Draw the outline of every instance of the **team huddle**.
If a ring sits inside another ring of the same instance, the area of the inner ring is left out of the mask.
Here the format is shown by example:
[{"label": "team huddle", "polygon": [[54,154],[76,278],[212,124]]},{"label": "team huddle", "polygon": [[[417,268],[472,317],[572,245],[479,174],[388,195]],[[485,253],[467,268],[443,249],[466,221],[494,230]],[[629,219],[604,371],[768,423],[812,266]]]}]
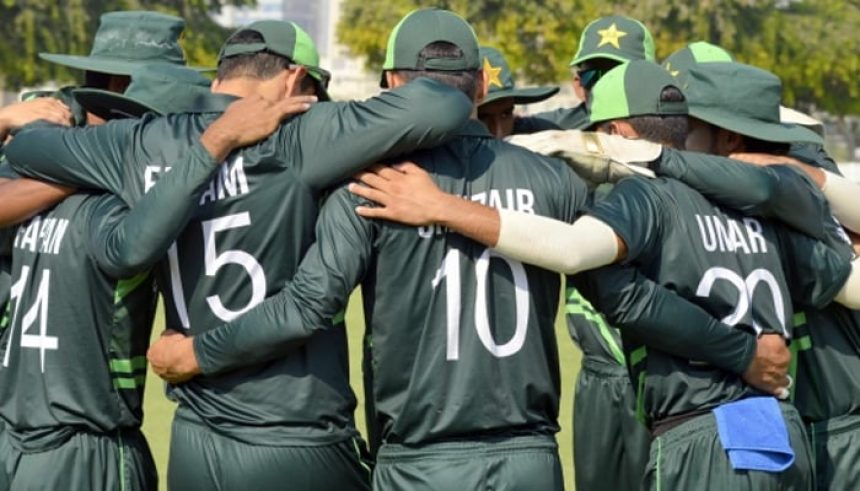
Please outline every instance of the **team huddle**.
[{"label": "team huddle", "polygon": [[[855,251],[860,224],[856,185],[844,179],[824,150],[820,122],[780,106],[781,82],[766,70],[742,64],[718,46],[695,41],[657,65],[652,36],[642,23],[624,16],[603,17],[586,26],[570,66],[580,106],[516,117],[513,107],[552,98],[556,87],[518,88],[501,52],[480,46],[471,25],[452,11],[421,8],[404,17],[390,32],[378,95],[364,101],[332,102],[326,89],[330,78],[309,35],[291,21],[260,21],[238,29],[222,44],[214,82],[187,65],[179,43],[183,19],[151,12],[114,12],[103,15],[90,56],[42,54],[43,59],[84,71],[85,85],[25,96],[25,101],[0,109],[0,305],[0,489],[157,489],[159,477],[141,428],[146,366],[167,382],[167,396],[176,402],[166,482],[170,490],[564,490],[557,443],[561,369],[554,324],[562,297],[570,335],[584,353],[573,405],[576,489],[848,490],[860,486],[860,268]],[[366,329],[362,347],[367,435],[356,431],[344,315],[350,294],[361,286]],[[163,298],[166,332],[149,347],[158,296]]]}]

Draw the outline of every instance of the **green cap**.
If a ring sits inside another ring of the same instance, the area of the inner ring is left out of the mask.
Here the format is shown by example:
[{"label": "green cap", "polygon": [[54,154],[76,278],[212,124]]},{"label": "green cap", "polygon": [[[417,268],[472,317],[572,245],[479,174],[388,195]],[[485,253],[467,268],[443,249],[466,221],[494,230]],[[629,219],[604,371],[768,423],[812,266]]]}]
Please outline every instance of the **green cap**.
[{"label": "green cap", "polygon": [[677,87],[677,81],[664,69],[652,61],[636,60],[615,67],[605,74],[595,85],[589,95],[588,105],[591,124],[637,116],[658,115],[688,115],[687,102],[661,102],[661,94],[666,87]]},{"label": "green cap", "polygon": [[756,67],[733,62],[731,63],[704,63],[693,66],[688,73],[688,83],[686,91],[691,116],[716,126],[746,136],[765,141],[783,143],[806,142],[822,144],[822,138],[811,130],[792,124],[784,124],[780,122],[781,81],[776,75]]},{"label": "green cap", "polygon": [[[477,38],[472,28],[466,20],[451,11],[434,8],[417,9],[408,14],[395,26],[389,37],[383,70],[422,70],[459,71],[480,70],[481,64]],[[429,58],[421,60],[419,54],[428,45],[436,42],[447,42],[459,47],[463,54],[456,58]],[[383,73],[381,84],[383,88],[388,87]]]},{"label": "green cap", "polygon": [[317,95],[320,100],[330,100],[326,90],[331,77],[329,72],[323,69],[319,65],[320,58],[315,44],[308,34],[295,23],[287,21],[265,20],[255,22],[238,30],[234,34],[244,31],[253,31],[257,33],[263,38],[263,42],[230,44],[230,37],[222,47],[218,57],[219,64],[225,59],[235,56],[253,54],[263,52],[272,53],[286,58],[299,65],[305,67],[309,75],[316,81]]},{"label": "green cap", "polygon": [[83,88],[73,90],[74,98],[88,111],[104,119],[112,119],[132,117],[139,117],[148,112],[160,114],[188,112],[206,112],[218,110],[208,104],[212,99],[210,91],[211,81],[196,71],[185,67],[162,64],[155,64],[139,69],[131,74],[132,79],[124,94],[99,89]]},{"label": "green cap", "polygon": [[527,104],[541,101],[553,96],[559,91],[559,87],[547,87],[517,88],[510,68],[501,52],[494,48],[481,46],[479,51],[483,68],[488,80],[488,92],[481,105],[506,98],[513,98],[514,104]]},{"label": "green cap", "polygon": [[687,72],[695,65],[701,63],[724,63],[735,61],[730,53],[721,47],[704,41],[697,41],[689,44],[685,47],[674,52],[663,61],[662,66],[674,76],[679,79],[682,85],[686,85]]},{"label": "green cap", "polygon": [[103,14],[100,19],[100,24],[95,36],[90,54],[86,56],[40,53],[41,59],[78,69],[117,75],[130,75],[132,71],[144,64],[163,63],[178,65],[185,65],[186,61],[181,47],[178,42],[185,25],[184,19],[172,16],[148,11],[121,11]]},{"label": "green cap", "polygon": [[572,66],[579,65],[585,61],[597,58],[605,58],[617,61],[622,63],[634,60],[655,60],[655,50],[653,38],[647,28],[640,22],[627,16],[606,16],[593,21],[586,27],[581,36],[577,52],[570,64]]}]

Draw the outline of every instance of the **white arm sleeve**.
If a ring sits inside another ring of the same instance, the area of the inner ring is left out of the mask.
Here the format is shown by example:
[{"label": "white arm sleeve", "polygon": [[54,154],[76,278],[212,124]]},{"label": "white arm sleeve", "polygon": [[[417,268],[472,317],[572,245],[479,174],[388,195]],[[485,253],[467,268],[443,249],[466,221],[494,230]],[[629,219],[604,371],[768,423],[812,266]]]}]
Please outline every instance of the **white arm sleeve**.
[{"label": "white arm sleeve", "polygon": [[824,171],[826,178],[822,190],[830,205],[832,212],[837,219],[843,226],[856,233],[860,233],[860,206],[858,206],[858,198],[860,198],[860,185],[857,184],[839,175]]},{"label": "white arm sleeve", "polygon": [[860,257],[852,262],[852,271],[848,279],[843,287],[836,296],[834,300],[839,303],[851,309],[855,310],[860,309]]},{"label": "white arm sleeve", "polygon": [[611,227],[596,218],[585,216],[571,224],[553,219],[532,214],[507,210],[499,210],[500,220],[499,239],[495,249],[499,252],[514,259],[546,269],[568,274],[572,274],[610,264],[616,260],[618,252],[617,236]]}]

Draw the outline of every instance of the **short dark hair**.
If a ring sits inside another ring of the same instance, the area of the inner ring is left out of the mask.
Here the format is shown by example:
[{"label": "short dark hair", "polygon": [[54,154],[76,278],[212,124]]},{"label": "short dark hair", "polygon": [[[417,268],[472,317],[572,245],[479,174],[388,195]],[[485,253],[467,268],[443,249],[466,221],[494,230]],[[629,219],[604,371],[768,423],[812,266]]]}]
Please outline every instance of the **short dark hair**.
[{"label": "short dark hair", "polygon": [[[636,116],[626,119],[632,128],[638,133],[641,139],[663,144],[670,145],[674,148],[684,150],[686,138],[689,128],[688,115],[649,115],[647,116]],[[685,98],[682,92],[674,86],[667,86],[661,91],[660,102],[684,102]]]},{"label": "short dark hair", "polygon": [[[264,80],[271,78],[288,69],[293,61],[285,57],[270,52],[256,52],[258,53],[243,54],[222,59],[218,65],[217,78],[223,80],[242,77],[246,77]],[[251,30],[239,30],[226,41],[225,45],[257,43],[265,42],[264,38],[258,32]]]},{"label": "short dark hair", "polygon": [[461,49],[452,43],[441,41],[437,41],[424,47],[419,54],[417,70],[394,70],[398,75],[408,82],[420,77],[426,77],[437,81],[441,83],[462,90],[471,100],[475,96],[478,86],[477,70],[452,71],[430,70],[424,69],[425,61],[429,58],[462,58],[464,55]]}]

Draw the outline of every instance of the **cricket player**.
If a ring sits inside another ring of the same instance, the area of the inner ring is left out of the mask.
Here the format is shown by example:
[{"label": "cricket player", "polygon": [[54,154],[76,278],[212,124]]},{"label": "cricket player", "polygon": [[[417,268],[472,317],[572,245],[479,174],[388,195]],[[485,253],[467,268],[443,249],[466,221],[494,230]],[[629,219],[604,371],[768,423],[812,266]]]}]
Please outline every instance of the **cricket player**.
[{"label": "cricket player", "polygon": [[[285,122],[270,138],[233,154],[192,207],[194,216],[158,267],[159,283],[166,299],[167,323],[191,334],[202,333],[236,317],[276,292],[291,278],[311,241],[321,196],[330,187],[369,163],[422,147],[434,147],[452,136],[468,117],[472,105],[462,93],[432,81],[418,80],[360,103],[318,103],[308,112]],[[342,324],[313,338],[295,356],[258,364],[230,373],[200,378],[171,388],[170,393],[179,403],[173,425],[168,480],[170,489],[240,489],[281,487],[287,478],[294,489],[366,489],[369,475],[361,459],[361,443],[353,423],[354,397],[348,382],[346,338]],[[79,130],[36,129],[20,134],[7,149],[7,158],[23,174],[111,192],[133,205],[159,177],[180,162],[217,114],[179,115]],[[316,94],[323,98],[329,74],[320,68],[316,49],[307,34],[291,22],[260,21],[234,33],[223,46],[211,101],[221,111],[237,96],[258,95],[272,101],[292,95]]]},{"label": "cricket player", "polygon": [[[161,183],[130,209],[118,197],[108,194],[78,192],[16,228],[3,229],[12,271],[11,298],[1,324],[0,415],[5,429],[0,435],[0,483],[4,489],[38,489],[67,490],[122,489],[148,490],[157,488],[157,472],[147,444],[140,430],[146,365],[145,357],[157,301],[150,269],[189,220],[190,213],[177,213],[175,202],[201,195],[221,160],[233,147],[251,143],[270,134],[285,115],[293,112],[291,106],[257,99],[238,102],[200,136],[193,149]],[[208,92],[208,80],[191,70],[176,79],[169,69],[152,66],[133,83],[146,85],[148,76],[160,70],[169,70],[157,83],[178,96],[172,103],[151,97],[155,92],[140,93],[141,100],[158,113],[173,110],[205,110],[194,106],[194,92]]]},{"label": "cricket player", "polygon": [[559,91],[559,87],[540,87],[520,88],[516,86],[512,71],[501,52],[494,48],[486,46],[480,46],[480,54],[482,65],[487,81],[487,94],[478,107],[478,118],[496,138],[504,138],[509,136],[513,133],[514,125],[514,106],[539,102],[550,98]]},{"label": "cricket player", "polygon": [[582,102],[573,108],[564,108],[515,119],[514,134],[522,134],[548,130],[557,130],[582,129],[590,124],[586,104],[589,92],[600,78],[609,70],[614,67],[632,60],[655,60],[655,51],[653,38],[646,26],[637,20],[626,16],[614,15],[598,18],[587,25],[581,35],[576,53],[570,64],[572,72],[572,86],[575,94]]},{"label": "cricket player", "polygon": [[[507,254],[537,262],[571,273],[597,265],[618,262],[632,264],[649,277],[664,285],[668,284],[728,323],[743,326],[736,336],[749,336],[746,330],[767,336],[787,337],[790,330],[791,306],[786,300],[791,298],[799,305],[824,305],[834,298],[851,306],[857,306],[857,266],[849,266],[849,256],[832,251],[828,246],[764,221],[739,217],[736,213],[716,207],[678,181],[634,178],[621,181],[607,198],[567,230],[577,234],[566,236],[562,229],[542,229],[539,224],[550,221],[505,210],[493,211],[479,205],[434,192],[422,197],[415,170],[408,186],[408,206],[398,206],[389,192],[384,208],[362,209],[362,214],[392,219],[412,209],[407,223],[427,223],[428,215],[440,214],[430,222],[462,231]],[[624,343],[636,382],[641,409],[655,435],[646,480],[647,486],[685,489],[705,485],[715,487],[761,489],[807,489],[811,484],[811,465],[798,415],[788,405],[781,405],[791,445],[796,448],[794,463],[781,473],[732,471],[725,453],[706,449],[719,447],[713,408],[749,398],[757,393],[735,373],[697,362],[698,356],[682,358],[649,347],[650,338],[639,338]],[[640,91],[633,91],[621,67],[619,77],[606,77],[623,81],[613,100],[623,96],[627,104],[606,105],[658,115],[670,108],[655,101],[661,91],[642,90],[646,80],[640,72],[634,78]],[[731,243],[720,238],[720,229],[731,230]],[[537,242],[530,239],[536,234],[557,240]],[[671,77],[656,86],[672,86]],[[417,217],[415,205],[420,202],[424,206]],[[771,287],[758,292],[762,280]],[[650,93],[651,103],[641,98],[643,93]],[[398,188],[392,183],[383,183],[390,190]],[[676,329],[676,336],[684,336],[683,329]],[[746,283],[745,277],[762,278]],[[549,258],[561,261],[552,265]]]},{"label": "cricket player", "polygon": [[[860,480],[860,475],[852,464],[860,436],[856,422],[860,408],[860,381],[857,374],[860,367],[860,345],[856,341],[860,320],[857,312],[834,303],[822,309],[810,309],[798,312],[794,316],[795,341],[791,344],[795,359],[792,364],[792,376],[796,379],[793,401],[806,422],[815,460],[816,489],[847,489]],[[741,115],[741,107],[751,108],[750,100],[768,100],[766,91],[775,87],[774,77],[743,65],[726,63],[718,66],[692,66],[688,73],[689,82],[690,112],[695,130],[687,142],[694,148],[712,147],[721,154],[747,153],[763,146],[763,141],[782,148],[781,152],[802,157],[807,154],[789,151],[788,144],[803,143],[803,138],[783,138],[771,129],[778,118],[774,102],[770,104],[771,124],[748,125],[741,117],[722,119],[714,101],[721,100],[719,106]],[[830,169],[827,162],[816,158],[807,161],[818,169],[819,181],[830,200],[834,215],[842,224],[855,231],[858,224],[855,201],[860,187],[848,182]],[[832,247],[841,248],[850,254],[850,245],[847,240],[833,242]],[[798,195],[786,204],[796,210]]]},{"label": "cricket player", "polygon": [[[568,328],[572,338],[583,353],[582,368],[577,378],[574,406],[574,463],[577,489],[630,489],[638,485],[647,460],[648,436],[644,427],[635,420],[633,389],[628,376],[619,333],[573,286],[575,282],[569,277],[565,306]],[[590,125],[586,101],[595,84],[609,69],[632,60],[655,60],[653,37],[644,24],[630,17],[614,15],[598,18],[588,24],[581,34],[577,51],[570,64],[574,94],[583,102],[572,108],[565,108],[514,119],[513,134],[522,134],[555,129],[582,129]]]},{"label": "cricket player", "polygon": [[[341,187],[326,201],[317,226],[317,240],[282,293],[222,327],[190,338],[160,341],[149,352],[156,368],[177,349],[191,355],[192,370],[208,374],[236,368],[261,357],[283,357],[285,349],[302,343],[345,306],[352,289],[361,284],[367,324],[372,333],[373,397],[382,439],[373,478],[374,489],[563,489],[563,483],[554,435],[558,431],[559,371],[554,327],[560,283],[558,274],[522,265],[443,228],[416,228],[363,220],[353,210],[363,203]],[[461,129],[457,139],[434,149],[411,154],[438,177],[443,187],[463,197],[495,206],[572,220],[584,205],[587,192],[583,183],[560,162],[546,159],[493,138],[475,119]],[[414,77],[427,76],[455,85],[479,102],[484,89],[477,41],[471,28],[461,17],[445,10],[425,9],[408,14],[391,32],[385,67],[386,84],[396,88]],[[163,375],[171,378],[175,373],[169,362]]]}]

